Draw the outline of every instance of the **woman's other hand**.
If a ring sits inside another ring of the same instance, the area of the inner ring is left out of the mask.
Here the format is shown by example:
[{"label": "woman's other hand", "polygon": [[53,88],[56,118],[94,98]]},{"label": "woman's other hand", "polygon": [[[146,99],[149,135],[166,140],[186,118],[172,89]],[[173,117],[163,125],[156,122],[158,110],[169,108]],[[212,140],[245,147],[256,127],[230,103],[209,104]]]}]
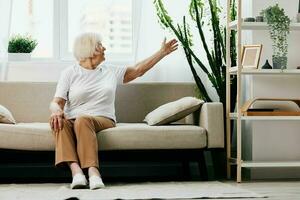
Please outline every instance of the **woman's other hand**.
[{"label": "woman's other hand", "polygon": [[63,111],[66,101],[65,99],[59,97],[55,97],[51,103],[50,104],[49,108],[52,114],[51,113],[50,120],[50,125],[52,130],[56,132],[60,130],[62,130],[64,121],[63,121],[65,117],[64,115],[64,111]]},{"label": "woman's other hand", "polygon": [[169,54],[178,49],[178,44],[176,39],[173,39],[167,42],[166,39],[165,37],[162,43],[162,45],[160,51],[164,56],[165,56]]},{"label": "woman's other hand", "polygon": [[52,113],[50,117],[50,124],[51,128],[54,132],[58,132],[58,131],[62,130],[64,123],[63,121],[64,117],[64,113],[60,111],[54,113]]}]

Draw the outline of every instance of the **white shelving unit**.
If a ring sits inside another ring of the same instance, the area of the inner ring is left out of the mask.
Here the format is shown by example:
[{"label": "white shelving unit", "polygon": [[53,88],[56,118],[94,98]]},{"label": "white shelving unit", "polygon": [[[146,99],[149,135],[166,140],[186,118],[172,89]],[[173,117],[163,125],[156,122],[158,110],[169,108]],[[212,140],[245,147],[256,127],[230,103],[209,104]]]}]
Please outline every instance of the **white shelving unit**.
[{"label": "white shelving unit", "polygon": [[[268,26],[266,22],[241,22],[241,28],[244,30],[268,30]],[[300,23],[291,23],[290,25],[290,29],[291,31],[295,31],[300,30]],[[229,23],[229,25],[230,29],[235,30],[237,30],[238,20],[236,20]]]},{"label": "white shelving unit", "polygon": [[[241,113],[241,101],[242,91],[241,80],[244,75],[258,76],[259,75],[275,76],[280,75],[300,75],[300,70],[294,69],[279,70],[275,69],[268,70],[264,69],[251,69],[243,70],[241,63],[241,52],[242,30],[261,30],[268,31],[268,27],[267,23],[261,22],[242,22],[241,13],[241,8],[242,0],[237,0],[237,20],[233,21],[230,20],[230,16],[231,0],[227,0],[227,22],[226,45],[226,58],[227,62],[226,73],[226,122],[227,126],[226,131],[227,141],[227,177],[231,178],[231,165],[237,165],[237,182],[241,183],[241,174],[242,168],[253,168],[272,167],[270,168],[279,167],[300,167],[300,161],[291,162],[279,161],[270,162],[254,161],[246,161],[242,160],[242,121],[245,120],[282,120],[300,120],[300,116],[243,116]],[[237,76],[237,100],[236,104],[237,108],[237,113],[231,113],[230,102],[230,76]],[[237,67],[231,67],[230,48],[230,36],[231,30],[237,30]],[[236,120],[237,138],[237,157],[232,159],[231,152],[231,129],[230,124],[231,120]],[[291,23],[290,30],[293,31],[300,31],[300,23]]]},{"label": "white shelving unit", "polygon": [[[281,75],[279,76],[286,75],[300,75],[300,69],[287,69],[283,70],[277,69],[255,69],[251,70],[247,69],[248,70],[241,70],[241,74],[248,75]],[[237,73],[237,68],[235,67],[231,67],[229,70],[230,75],[236,75]]]}]

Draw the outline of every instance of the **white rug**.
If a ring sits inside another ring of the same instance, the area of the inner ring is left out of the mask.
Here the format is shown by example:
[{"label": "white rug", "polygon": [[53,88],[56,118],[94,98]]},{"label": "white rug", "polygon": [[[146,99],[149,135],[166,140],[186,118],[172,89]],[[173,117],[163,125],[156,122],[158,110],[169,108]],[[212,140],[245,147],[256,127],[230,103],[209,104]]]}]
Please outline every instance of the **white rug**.
[{"label": "white rug", "polygon": [[71,190],[69,184],[64,183],[28,184],[0,184],[0,200],[63,200],[72,197],[76,197],[81,200],[122,199],[186,199],[197,198],[201,199],[234,198],[263,198],[264,196],[256,193],[220,182],[212,181],[214,182],[157,182],[135,183],[107,184],[106,188],[97,190],[81,189]]}]

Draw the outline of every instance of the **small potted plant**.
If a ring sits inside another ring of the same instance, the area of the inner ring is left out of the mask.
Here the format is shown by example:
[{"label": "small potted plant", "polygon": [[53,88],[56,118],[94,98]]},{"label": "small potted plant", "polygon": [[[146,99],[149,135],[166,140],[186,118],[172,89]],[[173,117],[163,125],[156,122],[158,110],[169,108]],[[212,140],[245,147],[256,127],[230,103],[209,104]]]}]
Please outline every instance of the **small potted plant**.
[{"label": "small potted plant", "polygon": [[10,38],[8,45],[8,60],[11,61],[23,61],[30,60],[31,56],[31,52],[34,50],[37,45],[38,44],[36,40],[31,38],[31,36],[29,36],[15,35]]},{"label": "small potted plant", "polygon": [[290,31],[290,24],[291,20],[290,19],[285,13],[284,9],[280,8],[277,3],[275,6],[271,6],[261,12],[264,14],[265,21],[266,20],[269,27],[270,36],[272,40],[273,44],[272,43],[273,53],[272,59],[273,61],[273,68],[276,69],[286,69],[287,65],[288,43],[288,38]]}]

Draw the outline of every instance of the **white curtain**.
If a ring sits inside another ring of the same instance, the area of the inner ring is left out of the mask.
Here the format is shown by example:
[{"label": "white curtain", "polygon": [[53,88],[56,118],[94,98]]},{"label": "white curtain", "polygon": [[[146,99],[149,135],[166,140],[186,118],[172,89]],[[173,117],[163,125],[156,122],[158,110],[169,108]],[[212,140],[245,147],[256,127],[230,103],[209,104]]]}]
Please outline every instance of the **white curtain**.
[{"label": "white curtain", "polygon": [[[156,14],[156,10],[153,1],[142,1],[141,11],[141,15],[137,48],[136,59],[137,62],[142,60],[148,57],[157,51],[161,47],[161,43],[165,36],[169,40],[175,37],[170,31],[164,30],[158,22],[158,18]],[[173,53],[166,57],[162,60],[154,67],[142,76],[135,80],[135,82],[194,82],[193,77],[191,71],[187,62],[185,58],[184,52],[180,46],[179,50]],[[188,13],[188,9],[189,1],[183,0],[174,0],[172,1],[163,1],[170,14],[175,21],[181,22],[182,20],[181,16]]]},{"label": "white curtain", "polygon": [[0,69],[1,81],[5,79],[7,68],[7,53],[8,41],[10,33],[11,20],[12,12],[12,6],[13,0],[0,0],[0,11],[1,15],[0,20],[0,25],[1,29],[0,34]]}]

